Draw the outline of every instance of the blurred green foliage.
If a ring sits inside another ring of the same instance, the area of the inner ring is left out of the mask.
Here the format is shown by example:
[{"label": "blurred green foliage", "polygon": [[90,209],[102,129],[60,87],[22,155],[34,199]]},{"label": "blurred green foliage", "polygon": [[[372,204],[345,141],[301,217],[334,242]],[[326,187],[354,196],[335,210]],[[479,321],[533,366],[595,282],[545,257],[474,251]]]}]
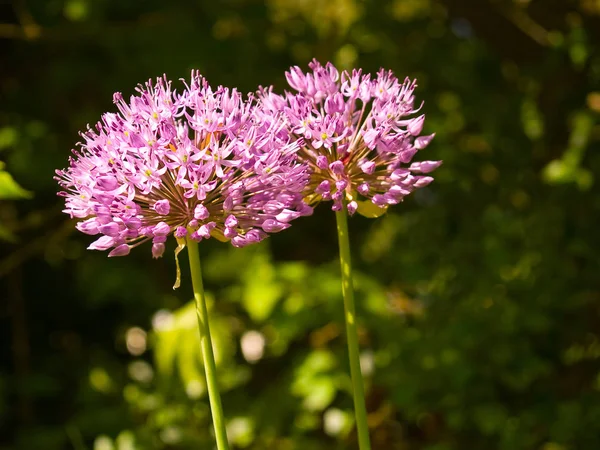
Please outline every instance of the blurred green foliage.
[{"label": "blurred green foliage", "polygon": [[[110,109],[113,91],[131,94],[136,83],[166,73],[175,80],[196,67],[213,82],[251,91],[260,84],[285,89],[284,70],[292,64],[305,65],[312,57],[373,72],[382,66],[419,80],[418,98],[425,101],[426,131],[438,133],[423,159],[444,159],[433,184],[378,219],[353,218],[350,223],[355,265],[363,367],[367,380],[369,418],[374,449],[411,450],[583,450],[600,448],[600,200],[597,177],[600,172],[600,4],[591,0],[317,0],[223,1],[14,0],[0,3],[1,74],[0,79],[0,353],[0,449],[75,449],[112,450],[213,448],[209,413],[186,266],[180,290],[171,291],[175,276],[174,245],[160,261],[151,260],[149,248],[140,248],[127,258],[107,260],[106,255],[84,250],[89,242],[62,213],[52,171],[65,166],[79,131]],[[323,206],[314,214],[261,245],[239,251],[214,241],[201,245],[229,435],[236,449],[356,449],[343,325],[333,214]]]}]

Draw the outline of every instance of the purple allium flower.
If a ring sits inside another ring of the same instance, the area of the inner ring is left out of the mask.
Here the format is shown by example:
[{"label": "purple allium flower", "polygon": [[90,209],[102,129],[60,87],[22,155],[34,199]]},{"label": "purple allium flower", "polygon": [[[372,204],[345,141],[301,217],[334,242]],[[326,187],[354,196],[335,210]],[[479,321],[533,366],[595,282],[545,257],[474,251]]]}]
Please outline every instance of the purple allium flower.
[{"label": "purple allium flower", "polygon": [[407,79],[401,84],[391,71],[380,70],[375,77],[357,70],[340,73],[330,62],[324,66],[314,59],[309,65],[312,71],[305,74],[299,67],[293,67],[285,74],[289,84],[298,92],[294,94],[287,92],[283,97],[273,93],[271,88],[261,90],[259,94],[264,107],[272,112],[285,111],[293,133],[299,140],[299,158],[306,162],[312,170],[311,180],[305,192],[309,203],[314,204],[321,200],[333,200],[332,210],[340,210],[345,203],[349,213],[353,214],[365,199],[382,208],[401,202],[406,195],[430,183],[434,179],[426,174],[439,167],[442,161],[425,161],[410,164],[414,155],[429,144],[434,135],[421,136],[425,115],[415,115],[421,107],[415,109],[413,93],[417,83]]},{"label": "purple allium flower", "polygon": [[138,86],[137,93],[127,103],[118,92],[113,97],[120,113],[105,113],[96,127],[83,133],[84,142],[71,158],[68,169],[57,171],[56,178],[65,191],[59,193],[66,198],[66,213],[81,220],[76,228],[89,235],[102,235],[90,245],[89,249],[110,250],[109,256],[126,256],[132,248],[146,241],[152,241],[152,255],[158,258],[164,253],[166,239],[172,234],[180,240],[187,236],[199,241],[213,236],[239,247],[261,241],[270,233],[285,229],[294,218],[312,213],[312,209],[303,202],[302,193],[309,179],[309,172],[305,165],[295,162],[299,142],[291,141],[285,130],[285,119],[281,113],[259,108],[251,97],[245,101],[237,90],[220,87],[213,91],[204,78],[196,72],[192,72],[191,81],[180,94],[172,91],[170,82],[165,78]]}]

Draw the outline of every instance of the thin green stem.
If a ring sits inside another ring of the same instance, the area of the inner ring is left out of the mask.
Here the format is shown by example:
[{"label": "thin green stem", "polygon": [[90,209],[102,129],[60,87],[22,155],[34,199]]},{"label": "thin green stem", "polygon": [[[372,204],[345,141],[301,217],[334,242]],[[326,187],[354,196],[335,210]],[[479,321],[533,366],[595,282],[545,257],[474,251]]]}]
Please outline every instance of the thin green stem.
[{"label": "thin green stem", "polygon": [[344,206],[341,210],[336,212],[340,259],[342,278],[342,291],[344,300],[345,318],[353,393],[355,413],[359,445],[359,450],[370,450],[370,442],[365,401],[364,386],[360,364],[359,348],[354,299],[354,290],[352,280],[352,270],[346,208]]},{"label": "thin green stem", "polygon": [[208,314],[204,292],[202,278],[200,260],[197,242],[187,238],[186,242],[188,250],[194,295],[200,335],[200,340],[204,363],[208,391],[211,410],[217,445],[217,450],[229,450],[222,406],[217,380],[216,369],[209,324]]}]

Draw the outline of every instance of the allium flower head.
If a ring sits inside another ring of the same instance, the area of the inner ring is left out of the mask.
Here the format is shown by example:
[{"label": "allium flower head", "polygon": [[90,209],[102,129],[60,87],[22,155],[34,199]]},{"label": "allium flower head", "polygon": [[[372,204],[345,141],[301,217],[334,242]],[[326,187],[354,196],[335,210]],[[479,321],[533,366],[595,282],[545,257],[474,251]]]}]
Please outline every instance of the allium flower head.
[{"label": "allium flower head", "polygon": [[410,162],[416,153],[427,146],[435,135],[421,136],[425,115],[417,115],[420,108],[415,108],[413,94],[417,82],[406,79],[401,84],[391,71],[381,70],[373,77],[358,70],[340,72],[329,62],[324,67],[314,59],[310,64],[311,72],[305,73],[297,66],[285,73],[288,83],[298,93],[281,96],[273,93],[271,89],[260,90],[260,96],[264,106],[272,111],[285,111],[293,133],[300,139],[299,158],[306,162],[312,170],[311,180],[307,188],[307,199],[311,204],[323,200],[333,200],[332,210],[340,210],[346,203],[349,214],[353,214],[366,199],[381,208],[401,202],[406,195],[430,183],[434,178],[424,175],[439,167],[441,161]]},{"label": "allium flower head", "polygon": [[91,235],[101,235],[88,248],[99,250],[111,250],[109,256],[127,255],[131,248],[147,241],[152,241],[152,255],[158,258],[164,253],[166,239],[171,235],[181,239],[186,236],[198,241],[212,237],[230,241],[235,246],[240,247],[260,241],[270,233],[285,229],[294,218],[312,213],[312,209],[302,201],[302,192],[308,181],[308,172],[305,166],[296,162],[297,142],[290,142],[288,134],[282,132],[285,122],[280,113],[258,109],[252,97],[245,100],[237,90],[220,87],[213,91],[204,78],[192,71],[191,81],[180,94],[171,89],[171,83],[165,78],[138,86],[137,93],[127,103],[119,92],[113,98],[120,113],[105,113],[95,128],[82,133],[84,141],[74,153],[67,170],[57,171],[57,180],[65,190],[59,194],[66,197],[66,213],[81,220],[77,225],[78,230]]}]

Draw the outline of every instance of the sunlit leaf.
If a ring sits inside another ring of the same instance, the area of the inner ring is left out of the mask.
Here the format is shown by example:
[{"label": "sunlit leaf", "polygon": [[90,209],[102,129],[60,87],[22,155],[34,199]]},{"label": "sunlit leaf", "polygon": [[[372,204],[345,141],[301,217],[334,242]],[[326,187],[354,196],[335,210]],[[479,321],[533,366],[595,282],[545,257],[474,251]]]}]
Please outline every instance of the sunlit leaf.
[{"label": "sunlit leaf", "polygon": [[259,254],[253,261],[245,277],[246,283],[244,288],[243,305],[253,320],[257,322],[261,322],[268,318],[273,309],[280,299],[283,292],[283,288],[281,284],[275,277],[275,269],[265,254]]},{"label": "sunlit leaf", "polygon": [[156,366],[159,374],[168,380],[172,377],[175,365],[176,354],[178,347],[177,347],[180,335],[178,329],[171,329],[157,332],[155,337],[154,356]]},{"label": "sunlit leaf", "polygon": [[307,392],[303,402],[303,406],[310,411],[321,411],[330,405],[336,393],[336,389],[332,377],[320,377],[312,380],[310,391]]},{"label": "sunlit leaf", "polygon": [[542,172],[543,179],[549,184],[559,184],[575,182],[582,191],[590,188],[594,181],[593,173],[586,168],[581,167],[582,160],[590,138],[594,123],[594,119],[587,112],[579,112],[573,119],[573,125],[569,140],[569,145],[560,159],[556,159],[549,162],[544,168]]},{"label": "sunlit leaf", "polygon": [[370,200],[361,201],[357,201],[358,207],[357,212],[363,216],[369,218],[376,218],[381,216],[387,212],[387,207],[380,207],[376,205]]},{"label": "sunlit leaf", "polygon": [[32,193],[22,188],[12,177],[8,172],[0,170],[0,200],[5,200],[26,199],[30,198],[34,195]]},{"label": "sunlit leaf", "polygon": [[0,240],[3,240],[9,242],[16,242],[17,239],[15,234],[5,226],[1,223],[0,224]]},{"label": "sunlit leaf", "polygon": [[[0,150],[14,146],[16,144],[18,137],[18,131],[13,127],[2,127],[0,130]],[[0,169],[2,169],[3,165],[0,161]]]},{"label": "sunlit leaf", "polygon": [[190,398],[197,398],[205,392],[205,386],[204,375],[201,363],[202,359],[200,348],[200,340],[197,330],[189,329],[182,332],[176,350],[177,365],[179,374],[183,383],[184,389]]},{"label": "sunlit leaf", "polygon": [[221,242],[229,242],[230,239],[224,236],[224,235],[219,229],[215,228],[211,231],[210,236],[220,241]]}]

